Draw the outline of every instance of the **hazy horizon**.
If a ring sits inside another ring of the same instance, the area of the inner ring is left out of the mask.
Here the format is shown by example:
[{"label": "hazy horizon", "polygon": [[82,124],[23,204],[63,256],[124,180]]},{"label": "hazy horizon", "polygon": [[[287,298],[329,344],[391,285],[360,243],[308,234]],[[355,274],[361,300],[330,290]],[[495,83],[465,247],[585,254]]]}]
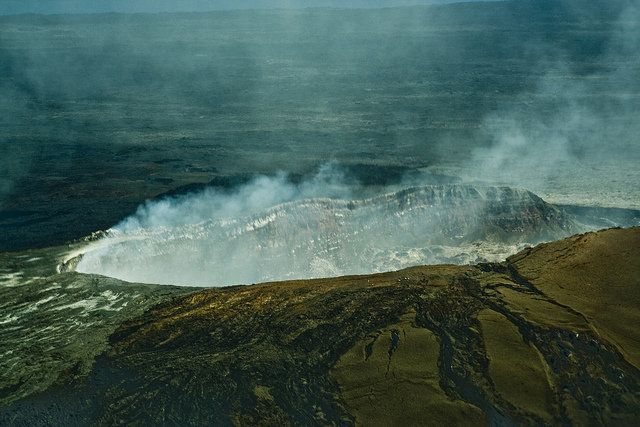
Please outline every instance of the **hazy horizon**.
[{"label": "hazy horizon", "polygon": [[360,8],[364,9],[375,8],[415,6],[476,2],[498,1],[500,0],[350,0],[346,1],[332,0],[246,0],[242,1],[224,0],[182,0],[178,1],[162,0],[105,0],[90,2],[79,0],[6,0],[0,2],[0,15],[35,14],[83,14],[106,13],[162,13],[185,12],[204,12],[222,10],[271,9],[295,9],[325,7],[338,8]]},{"label": "hazy horizon", "polygon": [[346,182],[374,187],[402,183],[402,178],[424,172],[438,182],[482,183],[527,189],[552,204],[640,209],[638,94],[639,10],[626,1],[520,0],[507,2],[482,2],[417,8],[268,10],[225,13],[70,15],[47,18],[42,15],[5,16],[0,27],[0,167],[0,223],[4,234],[0,247],[5,250],[64,243],[113,226],[133,214],[145,201],[209,186],[233,189],[250,177],[287,173],[300,182],[328,161],[354,172]]}]

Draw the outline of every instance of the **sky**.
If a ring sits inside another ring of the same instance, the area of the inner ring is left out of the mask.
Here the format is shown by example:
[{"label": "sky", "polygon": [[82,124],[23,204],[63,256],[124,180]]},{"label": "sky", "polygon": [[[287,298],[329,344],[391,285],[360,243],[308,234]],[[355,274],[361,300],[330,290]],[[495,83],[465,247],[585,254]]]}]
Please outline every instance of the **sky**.
[{"label": "sky", "polygon": [[269,8],[337,7],[373,8],[380,7],[407,6],[425,4],[438,4],[477,0],[0,0],[0,15],[27,13],[60,14],[65,13],[98,13],[111,12],[134,13],[150,13],[188,11],[200,11],[232,9]]}]

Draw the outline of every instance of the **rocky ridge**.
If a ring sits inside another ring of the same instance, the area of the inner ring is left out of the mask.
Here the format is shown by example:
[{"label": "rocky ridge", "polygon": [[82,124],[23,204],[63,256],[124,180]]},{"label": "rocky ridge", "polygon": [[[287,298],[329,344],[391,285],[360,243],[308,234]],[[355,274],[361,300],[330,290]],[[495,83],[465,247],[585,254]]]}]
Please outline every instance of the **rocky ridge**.
[{"label": "rocky ridge", "polygon": [[[274,283],[173,294],[143,313],[130,313],[116,322],[100,354],[82,372],[58,369],[56,381],[42,391],[14,395],[24,385],[3,378],[4,405],[0,411],[0,423],[7,426],[42,422],[70,425],[136,423],[163,425],[191,425],[209,423],[220,425],[347,424],[385,424],[400,422],[509,425],[637,425],[640,408],[640,377],[636,325],[640,321],[638,255],[640,228],[593,232],[526,250],[501,263],[487,263],[474,266],[424,266],[384,274]],[[96,275],[91,287],[100,291],[104,281]]]}]

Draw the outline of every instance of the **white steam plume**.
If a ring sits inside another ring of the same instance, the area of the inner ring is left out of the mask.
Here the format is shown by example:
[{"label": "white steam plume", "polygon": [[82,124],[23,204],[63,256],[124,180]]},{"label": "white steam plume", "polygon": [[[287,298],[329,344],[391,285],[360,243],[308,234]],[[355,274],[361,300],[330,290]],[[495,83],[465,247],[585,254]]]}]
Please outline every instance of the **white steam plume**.
[{"label": "white steam plume", "polygon": [[550,58],[540,58],[541,63],[536,71],[541,75],[533,89],[519,94],[485,117],[482,128],[490,137],[492,145],[472,150],[471,159],[462,166],[460,174],[472,180],[478,179],[497,185],[522,186],[552,202],[558,203],[639,208],[640,168],[640,122],[637,118],[640,101],[637,96],[638,72],[640,53],[640,7],[632,1],[613,26],[610,38],[594,70],[577,72],[575,67],[589,67],[583,63],[578,65],[566,58],[566,54],[551,48]]},{"label": "white steam plume", "polygon": [[292,184],[283,173],[273,177],[259,177],[231,192],[221,192],[210,189],[196,194],[144,204],[137,213],[109,231],[108,237],[89,246],[77,266],[79,272],[100,274],[134,282],[208,286],[369,273],[393,270],[414,265],[434,263],[464,263],[499,260],[521,248],[524,244],[568,235],[577,230],[575,224],[562,213],[527,191],[505,188],[441,185],[415,187],[363,199],[351,198],[351,189],[359,186],[346,184],[339,169],[332,164],[322,168],[316,176],[299,184]]}]

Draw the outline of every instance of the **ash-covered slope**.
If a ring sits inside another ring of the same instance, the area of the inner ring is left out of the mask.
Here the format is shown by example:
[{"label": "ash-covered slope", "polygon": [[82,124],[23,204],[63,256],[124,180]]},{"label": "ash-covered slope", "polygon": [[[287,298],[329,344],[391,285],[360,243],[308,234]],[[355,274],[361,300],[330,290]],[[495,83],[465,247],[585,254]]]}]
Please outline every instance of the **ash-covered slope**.
[{"label": "ash-covered slope", "polygon": [[528,191],[518,189],[461,185],[435,185],[411,188],[390,194],[359,200],[313,199],[295,201],[279,205],[254,215],[222,218],[194,224],[122,231],[112,230],[108,237],[87,248],[77,268],[79,272],[99,274],[134,282],[186,285],[223,285],[300,278],[314,278],[388,271],[415,265],[445,263],[463,264],[504,259],[528,244],[557,239],[583,230],[571,217]]},{"label": "ash-covered slope", "polygon": [[[638,328],[616,326],[615,317],[637,324],[640,314],[638,298],[640,291],[640,228],[593,232],[529,249],[501,263],[472,266],[438,266],[416,267],[393,273],[204,290],[186,295],[176,293],[143,314],[119,312],[121,324],[104,345],[106,351],[90,366],[90,373],[49,364],[49,375],[58,379],[43,392],[18,399],[13,394],[32,371],[14,372],[12,385],[0,390],[6,396],[0,410],[0,425],[101,425],[124,424],[165,425],[401,425],[638,425],[640,410],[640,374],[637,355]],[[83,274],[67,273],[16,287],[23,291],[50,287],[52,281],[76,282],[74,290],[88,285],[97,293],[118,281],[94,276],[89,284]],[[100,318],[116,320],[110,311],[88,317],[82,335],[69,337],[79,343],[91,336],[94,329],[103,334]],[[27,329],[11,340],[26,340],[35,332]],[[52,336],[65,319],[52,319]],[[10,302],[13,288],[5,288],[4,299]],[[54,290],[63,298],[70,285]],[[31,354],[34,361],[48,352]],[[138,295],[143,288],[130,284]]]}]

